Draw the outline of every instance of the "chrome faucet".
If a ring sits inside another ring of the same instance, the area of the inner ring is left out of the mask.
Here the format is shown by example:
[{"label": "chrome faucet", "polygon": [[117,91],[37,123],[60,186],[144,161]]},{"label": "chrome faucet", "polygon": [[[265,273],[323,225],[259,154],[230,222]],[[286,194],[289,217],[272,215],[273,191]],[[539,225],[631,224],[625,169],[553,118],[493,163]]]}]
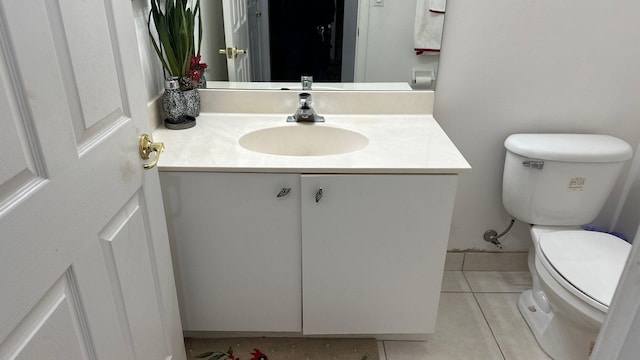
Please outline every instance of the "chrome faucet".
[{"label": "chrome faucet", "polygon": [[299,102],[300,106],[297,110],[294,115],[287,117],[287,122],[324,122],[325,120],[323,116],[318,116],[311,106],[312,103],[311,94],[307,93],[299,93]]},{"label": "chrome faucet", "polygon": [[312,90],[313,78],[313,76],[310,76],[305,75],[301,76],[301,82],[302,90]]}]

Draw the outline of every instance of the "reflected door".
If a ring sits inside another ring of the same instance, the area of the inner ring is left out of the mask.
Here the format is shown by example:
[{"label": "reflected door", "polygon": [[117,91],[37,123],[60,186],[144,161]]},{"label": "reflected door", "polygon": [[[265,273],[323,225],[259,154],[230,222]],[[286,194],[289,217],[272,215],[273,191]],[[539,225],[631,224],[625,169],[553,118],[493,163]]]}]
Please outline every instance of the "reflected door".
[{"label": "reflected door", "polygon": [[145,90],[138,53],[131,4],[124,1],[66,1],[25,0],[0,2],[0,134],[0,359],[185,359],[176,294],[158,179],[157,170],[144,171],[138,150],[138,135],[148,131]]},{"label": "reflected door", "polygon": [[227,65],[229,81],[233,81],[246,82],[251,81],[250,57],[248,56],[249,46],[249,29],[246,0],[222,0],[225,38],[225,43],[226,49],[220,52],[227,57]]},{"label": "reflected door", "polygon": [[250,59],[251,69],[251,81],[271,81],[271,76],[269,46],[269,14],[267,0],[247,0],[248,4],[248,18],[249,40],[250,47],[252,51],[248,54]]}]

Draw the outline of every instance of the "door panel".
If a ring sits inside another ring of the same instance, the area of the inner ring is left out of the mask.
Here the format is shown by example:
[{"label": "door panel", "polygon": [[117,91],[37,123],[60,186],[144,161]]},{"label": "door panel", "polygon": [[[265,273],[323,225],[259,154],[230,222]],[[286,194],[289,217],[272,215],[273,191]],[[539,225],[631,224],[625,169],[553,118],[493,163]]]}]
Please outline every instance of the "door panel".
[{"label": "door panel", "polygon": [[[119,64],[116,60],[121,58],[119,50],[112,41],[111,33],[115,25],[111,20],[114,16],[106,11],[105,6],[97,6],[90,2],[67,2],[60,2],[58,7],[53,1],[46,5],[55,52],[60,68],[60,83],[69,104],[70,119],[78,149],[80,154],[121,122],[129,118],[130,114],[125,115],[123,103],[126,99],[120,91],[125,87],[121,84]],[[87,28],[92,28],[91,32],[83,31]]]},{"label": "door panel", "polygon": [[120,57],[117,51],[113,52],[114,46],[111,35],[114,25],[111,19],[113,15],[108,13],[104,6],[96,6],[94,2],[62,1],[49,3],[49,17],[54,36],[53,40],[56,46],[56,52],[60,62],[68,65],[63,68],[63,80],[68,86],[67,90],[77,92],[84,128],[89,129],[103,119],[107,118],[117,109],[121,109],[120,87],[115,59]]},{"label": "door panel", "polygon": [[144,207],[140,193],[136,194],[123,208],[119,210],[99,235],[106,266],[108,270],[110,283],[115,298],[123,333],[139,359],[151,358],[162,359],[167,350],[163,341],[163,324],[161,307],[157,301],[148,301],[154,299],[161,299],[161,294],[156,292],[158,280],[154,276],[153,270],[155,261],[150,240]]},{"label": "door panel", "polygon": [[[44,295],[41,299],[0,346],[0,355],[13,359],[35,359],[46,358],[69,359],[93,359],[95,356],[81,305],[78,301],[77,285],[72,272],[69,268],[64,274]],[[49,346],[53,344],[57,346]]]},{"label": "door panel", "polygon": [[21,194],[29,193],[31,188],[36,187],[44,182],[42,166],[38,166],[42,161],[37,148],[30,139],[33,135],[30,130],[31,121],[20,105],[26,100],[12,91],[11,74],[5,58],[9,57],[11,61],[16,61],[5,53],[2,40],[0,35],[0,107],[6,115],[0,116],[0,143],[2,147],[0,154],[0,216],[9,208],[16,205],[22,198]]},{"label": "door panel", "polygon": [[0,105],[4,110],[0,120],[0,242],[0,358],[41,358],[55,355],[62,359],[146,359],[185,358],[166,232],[158,185],[157,170],[144,171],[137,149],[139,135],[148,129],[145,92],[141,74],[131,6],[129,2],[89,0],[85,1],[0,0]]}]

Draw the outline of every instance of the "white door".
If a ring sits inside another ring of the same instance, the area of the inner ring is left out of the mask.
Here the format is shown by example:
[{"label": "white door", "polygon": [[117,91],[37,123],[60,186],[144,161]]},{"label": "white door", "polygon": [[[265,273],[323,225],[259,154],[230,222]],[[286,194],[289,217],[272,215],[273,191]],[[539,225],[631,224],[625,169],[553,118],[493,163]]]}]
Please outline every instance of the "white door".
[{"label": "white door", "polygon": [[247,82],[251,80],[250,57],[248,56],[249,36],[247,9],[246,0],[222,0],[225,37],[225,47],[224,52],[227,58],[227,64],[229,81]]},{"label": "white door", "polygon": [[130,1],[87,1],[5,0],[0,2],[0,214],[0,359],[185,359],[173,276],[157,170],[144,171],[138,151],[138,137],[149,130],[143,84]]}]

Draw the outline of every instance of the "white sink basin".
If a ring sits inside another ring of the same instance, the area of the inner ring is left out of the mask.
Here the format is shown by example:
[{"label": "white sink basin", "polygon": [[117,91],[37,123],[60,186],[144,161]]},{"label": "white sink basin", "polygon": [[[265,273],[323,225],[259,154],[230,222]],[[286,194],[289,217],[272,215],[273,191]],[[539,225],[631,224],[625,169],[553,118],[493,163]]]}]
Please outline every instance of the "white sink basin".
[{"label": "white sink basin", "polygon": [[296,125],[268,128],[254,131],[246,134],[239,139],[239,144],[246,149],[257,152],[276,155],[303,156],[318,156],[343,154],[359,150],[367,146],[369,142],[367,137],[359,133],[349,130],[321,125],[307,124],[294,124]]}]

